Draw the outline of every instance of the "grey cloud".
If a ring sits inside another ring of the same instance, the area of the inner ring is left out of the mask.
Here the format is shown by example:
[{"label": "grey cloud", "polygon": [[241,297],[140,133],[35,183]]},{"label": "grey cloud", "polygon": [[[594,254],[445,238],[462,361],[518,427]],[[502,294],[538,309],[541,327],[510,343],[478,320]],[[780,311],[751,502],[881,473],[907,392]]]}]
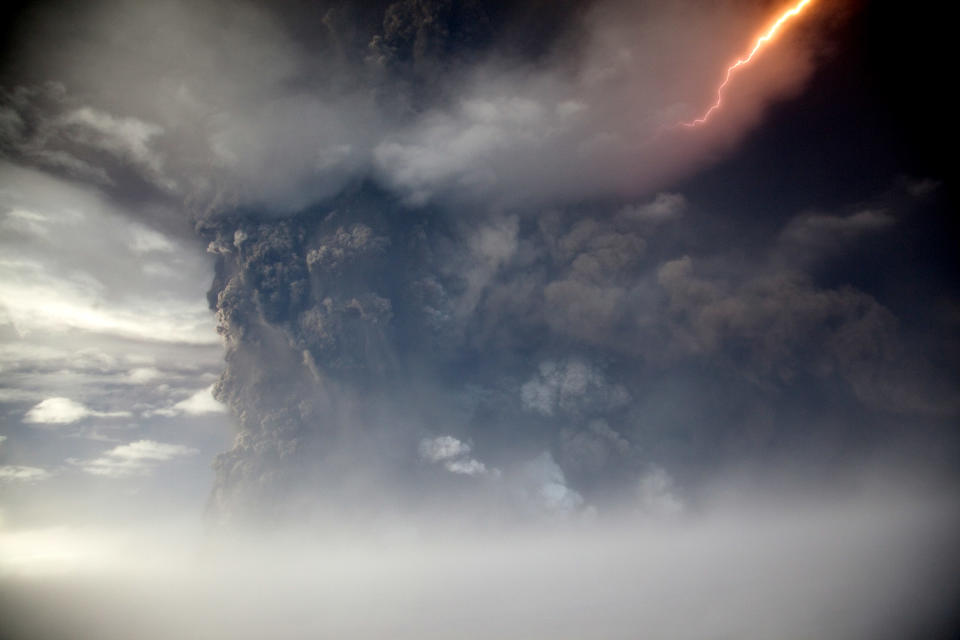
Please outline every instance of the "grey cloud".
[{"label": "grey cloud", "polygon": [[773,380],[784,384],[802,373],[821,377],[840,376],[865,405],[888,410],[951,413],[957,405],[952,393],[915,374],[919,366],[918,355],[905,349],[898,336],[898,323],[894,315],[870,296],[852,288],[820,289],[801,273],[785,271],[757,275],[733,284],[698,276],[691,258],[685,257],[662,264],[658,271],[658,281],[669,297],[669,323],[674,349],[692,355],[725,354],[729,345],[738,345],[737,354],[730,362],[758,381]]},{"label": "grey cloud", "polygon": [[642,204],[629,205],[620,210],[619,215],[630,220],[637,220],[656,223],[673,220],[681,216],[687,204],[686,199],[681,193],[658,193],[653,202]]},{"label": "grey cloud", "polygon": [[455,303],[456,313],[461,317],[473,312],[487,289],[498,273],[515,255],[518,249],[519,222],[516,215],[494,219],[475,230],[470,231],[466,241],[469,252],[466,256],[455,260],[460,263],[453,266],[465,283],[465,290]]},{"label": "grey cloud", "polygon": [[920,178],[918,179],[906,179],[906,188],[909,193],[916,198],[923,198],[928,196],[938,189],[943,184],[939,181],[931,178]]},{"label": "grey cloud", "polygon": [[549,452],[545,452],[524,464],[519,472],[522,479],[520,486],[524,492],[524,498],[537,507],[551,514],[566,516],[576,512],[584,505],[583,497],[576,491],[569,487],[563,470],[559,467]]},{"label": "grey cloud", "polygon": [[683,510],[683,503],[675,491],[672,478],[661,468],[653,468],[642,476],[637,484],[638,509],[643,513],[665,516],[675,516]]},{"label": "grey cloud", "polygon": [[142,167],[158,185],[170,190],[176,189],[176,185],[165,176],[163,170],[164,159],[151,145],[152,140],[163,133],[163,128],[156,124],[143,121],[133,117],[117,117],[99,110],[88,107],[83,107],[69,112],[63,116],[59,124],[64,128],[64,135],[72,141],[111,153]]},{"label": "grey cloud", "polygon": [[521,387],[521,398],[525,409],[547,416],[551,416],[558,412],[571,413],[580,415],[601,413],[624,405],[630,401],[629,393],[622,386],[608,383],[603,373],[597,369],[580,360],[570,360],[562,363],[548,361],[540,364],[538,373]]},{"label": "grey cloud", "polygon": [[87,460],[79,460],[73,459],[68,461],[83,469],[88,474],[116,479],[151,473],[158,464],[182,457],[196,455],[199,450],[183,445],[163,443],[150,440],[139,440],[123,445],[119,445],[105,452],[99,457]]},{"label": "grey cloud", "polygon": [[622,499],[627,487],[638,481],[645,464],[644,452],[615,430],[603,419],[593,419],[583,428],[569,427],[561,429],[556,458],[571,483],[591,505],[607,506],[616,499]]},{"label": "grey cloud", "polygon": [[866,209],[847,216],[841,216],[813,213],[797,216],[790,221],[780,234],[778,251],[784,257],[800,264],[821,260],[835,256],[861,237],[882,232],[893,228],[897,221],[894,216],[883,210]]},{"label": "grey cloud", "polygon": [[20,465],[0,465],[0,482],[20,482],[31,483],[36,482],[50,478],[53,474],[44,468]]},{"label": "grey cloud", "polygon": [[601,472],[613,462],[615,458],[626,458],[632,456],[635,452],[634,448],[629,441],[609,426],[604,420],[597,419],[590,421],[586,428],[578,431],[565,430],[562,435],[561,447],[566,461],[570,461],[570,465],[573,469],[592,472]]},{"label": "grey cloud", "polygon": [[608,278],[610,274],[620,272],[632,266],[642,256],[647,242],[637,233],[616,230],[591,218],[587,218],[576,223],[571,230],[557,240],[555,257],[560,261],[570,263],[570,272],[574,277],[592,280],[603,280]]},{"label": "grey cloud", "polygon": [[59,147],[66,142],[56,120],[57,114],[65,109],[66,89],[61,83],[48,82],[34,87],[20,86],[8,91],[0,87],[0,150],[4,157],[12,157],[64,172],[68,175],[81,178],[95,183],[109,184],[112,180],[103,168],[77,156],[74,151]]},{"label": "grey cloud", "polygon": [[[804,350],[807,344],[828,345],[828,352],[816,356],[830,358],[830,345],[837,345],[833,355],[846,363],[861,355],[877,352],[888,339],[895,323],[891,314],[868,296],[854,290],[819,290],[803,275],[789,272],[755,277],[733,285],[697,276],[692,259],[685,257],[662,264],[658,271],[658,281],[667,293],[676,343],[688,353],[706,353],[718,350],[725,341],[740,337],[747,341],[750,362],[759,368],[758,373],[787,379],[795,375],[797,365],[811,355]],[[806,363],[807,367],[829,372],[834,366],[832,362],[815,361]]]},{"label": "grey cloud", "polygon": [[556,332],[592,343],[603,343],[608,338],[618,333],[623,322],[627,321],[626,302],[628,293],[624,288],[617,286],[600,286],[572,279],[551,282],[544,290],[545,310],[551,328]]}]

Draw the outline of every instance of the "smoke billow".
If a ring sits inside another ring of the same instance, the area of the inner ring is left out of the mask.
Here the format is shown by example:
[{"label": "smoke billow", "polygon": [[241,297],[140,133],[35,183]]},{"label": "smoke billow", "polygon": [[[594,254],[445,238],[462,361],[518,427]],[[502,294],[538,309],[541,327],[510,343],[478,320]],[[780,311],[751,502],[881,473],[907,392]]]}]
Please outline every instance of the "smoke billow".
[{"label": "smoke billow", "polygon": [[[956,485],[957,349],[948,320],[918,321],[919,310],[943,301],[929,290],[905,298],[864,273],[889,250],[888,275],[913,259],[891,239],[936,192],[936,181],[859,195],[854,205],[803,195],[804,210],[780,205],[779,194],[724,203],[680,181],[732,150],[776,102],[799,92],[825,56],[838,19],[823,5],[781,36],[736,83],[707,128],[676,128],[712,101],[723,65],[769,16],[767,3],[386,0],[379,2],[205,2],[102,0],[79,8],[52,2],[20,14],[0,80],[0,152],[4,161],[93,187],[132,216],[167,230],[190,224],[216,262],[208,301],[224,346],[224,368],[212,391],[236,422],[234,445],[216,457],[207,515],[220,533],[266,528],[275,536],[224,546],[224,565],[162,576],[146,571],[149,599],[189,613],[184,622],[125,602],[128,623],[145,629],[166,618],[156,635],[411,637],[893,637],[948,618],[956,513],[940,495]],[[209,612],[254,600],[246,627]],[[67,628],[78,616],[68,587],[55,594]],[[273,592],[263,601],[250,585],[274,579],[299,593]],[[75,626],[107,638],[126,626],[79,620]],[[198,577],[195,608],[173,587]],[[0,536],[20,556],[33,556],[29,541]],[[25,637],[44,624],[25,615],[15,620]],[[311,588],[330,615],[317,623]],[[371,602],[382,607],[383,622],[366,615]],[[103,607],[99,590],[89,591],[90,607]]]},{"label": "smoke billow", "polygon": [[[694,131],[672,126],[712,99],[720,59],[739,49],[766,12],[725,3],[520,3],[401,0],[358,6],[348,3],[290,4],[97,2],[75,15],[54,2],[20,16],[17,64],[5,69],[0,141],[6,158],[98,187],[148,219],[176,203],[187,209],[217,262],[210,298],[226,348],[226,368],[215,390],[239,422],[236,446],[218,458],[211,510],[217,519],[301,513],[305,504],[407,509],[447,500],[512,511],[584,512],[652,493],[663,504],[680,503],[674,494],[746,459],[837,467],[907,432],[937,433],[958,410],[948,374],[899,328],[896,315],[869,292],[818,278],[818,269],[868,235],[897,225],[890,215],[780,213],[781,225],[711,244],[710,218],[733,215],[658,189],[712,159],[744,135],[770,102],[799,90],[824,49],[836,17],[815,9],[767,50],[741,79],[710,126]],[[420,443],[450,437],[465,448],[456,457],[425,457]]]},{"label": "smoke billow", "polygon": [[217,517],[302,517],[312,509],[410,513],[443,505],[456,513],[570,516],[618,509],[676,511],[715,474],[745,464],[827,475],[863,462],[908,434],[896,422],[937,430],[957,411],[950,390],[922,354],[910,350],[891,312],[861,290],[821,287],[789,261],[793,244],[773,249],[770,256],[718,276],[687,255],[663,261],[650,256],[684,217],[685,201],[666,193],[650,202],[593,214],[475,215],[465,218],[440,209],[409,211],[369,185],[326,205],[283,220],[222,216],[200,226],[217,256],[217,276],[209,298],[227,348],[226,367],[215,391],[239,419],[241,430],[233,449],[219,457],[211,512]]}]

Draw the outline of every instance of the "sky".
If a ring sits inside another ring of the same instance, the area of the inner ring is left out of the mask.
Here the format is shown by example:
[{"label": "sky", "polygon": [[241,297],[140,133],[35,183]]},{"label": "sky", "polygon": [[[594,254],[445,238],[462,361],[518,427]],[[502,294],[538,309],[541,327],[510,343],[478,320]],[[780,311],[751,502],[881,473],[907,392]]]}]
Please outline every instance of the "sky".
[{"label": "sky", "polygon": [[133,624],[140,637],[354,637],[585,638],[954,637],[958,525],[960,310],[947,17],[874,0],[812,0],[719,89],[726,72],[791,5],[768,1],[566,0],[227,1],[49,1],[14,4],[0,40],[0,607],[11,637],[121,637]]}]

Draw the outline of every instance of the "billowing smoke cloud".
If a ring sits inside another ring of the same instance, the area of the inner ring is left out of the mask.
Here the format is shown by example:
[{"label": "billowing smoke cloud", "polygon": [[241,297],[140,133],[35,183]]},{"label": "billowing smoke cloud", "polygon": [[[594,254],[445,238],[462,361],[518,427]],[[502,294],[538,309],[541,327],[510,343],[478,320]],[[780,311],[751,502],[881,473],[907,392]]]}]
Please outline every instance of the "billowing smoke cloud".
[{"label": "billowing smoke cloud", "polygon": [[[798,216],[772,235],[770,253],[740,266],[725,256],[657,258],[669,229],[684,220],[682,198],[668,194],[594,214],[547,212],[534,216],[474,216],[467,220],[438,209],[411,214],[370,186],[325,206],[285,220],[221,217],[202,226],[219,261],[210,300],[227,346],[227,368],[215,391],[242,422],[234,449],[218,458],[213,510],[221,516],[288,509],[290,494],[300,516],[305,502],[411,510],[428,503],[458,500],[457,513],[499,505],[512,514],[589,514],[614,508],[676,512],[703,478],[746,461],[778,467],[787,457],[801,469],[838,470],[901,431],[894,424],[945,425],[958,408],[946,381],[907,341],[891,312],[862,290],[818,286],[795,257],[798,229],[814,235],[828,217]],[[838,226],[858,226],[862,216],[832,218]]]},{"label": "billowing smoke cloud", "polygon": [[841,466],[886,438],[940,430],[958,411],[949,373],[898,326],[896,314],[869,292],[819,276],[818,268],[865,236],[888,233],[898,219],[881,208],[849,214],[778,212],[785,224],[756,231],[765,249],[711,241],[709,217],[731,214],[665,190],[671,181],[718,157],[758,122],[768,104],[801,89],[820,53],[814,30],[822,13],[791,30],[745,73],[709,126],[693,131],[673,126],[712,100],[720,67],[767,18],[765,10],[727,3],[493,3],[401,0],[360,7],[345,3],[295,4],[102,2],[69,16],[56,4],[38,10],[31,40],[20,44],[22,67],[8,70],[0,121],[0,143],[5,157],[96,185],[126,203],[176,202],[189,212],[218,263],[209,301],[226,348],[226,368],[214,390],[239,422],[235,446],[218,458],[210,512],[218,519],[283,519],[320,509],[377,512],[469,504],[479,512],[587,517],[625,502],[630,508],[679,511],[703,478],[748,459],[776,466],[787,457],[806,470]]},{"label": "billowing smoke cloud", "polygon": [[[102,332],[120,340],[156,341],[160,359],[127,358],[100,366],[102,393],[46,392],[39,377],[13,412],[22,430],[1,439],[0,489],[26,492],[61,479],[135,487],[134,480],[190,484],[174,467],[217,449],[207,511],[214,532],[199,568],[194,549],[165,527],[129,535],[0,525],[0,623],[18,637],[218,637],[479,638],[929,637],[954,623],[958,385],[957,303],[938,281],[923,284],[914,244],[899,245],[898,234],[918,233],[916,210],[941,197],[938,178],[874,177],[884,185],[799,196],[793,182],[757,185],[758,195],[686,180],[733,149],[777,103],[799,93],[825,58],[845,8],[819,2],[739,77],[706,127],[676,127],[711,103],[724,68],[770,18],[770,3],[606,0],[404,0],[300,2],[96,0],[40,3],[17,14],[0,74],[0,225],[13,239],[43,246],[61,282],[27,252],[11,261],[15,282],[1,288],[18,308],[0,311],[0,334],[35,327]],[[151,279],[126,277],[123,263],[161,274],[187,270],[172,250],[178,234],[185,248],[201,239],[215,270],[207,300],[225,351],[222,374],[191,365],[191,352],[210,342],[192,310],[167,310]],[[235,424],[233,445],[201,445],[167,429],[226,411]],[[107,439],[74,455],[26,460],[26,435]],[[80,231],[93,212],[111,213],[97,229],[115,227],[121,211],[134,218],[110,243],[44,242]],[[83,365],[70,333],[44,370]],[[121,407],[117,384],[136,385],[142,401]],[[143,289],[147,304],[122,304],[124,287]],[[163,519],[147,492],[135,513]],[[73,272],[95,253],[99,278]],[[41,575],[46,562],[69,575],[65,582]],[[141,433],[146,419],[164,420],[163,432]],[[37,372],[19,364],[4,380]]]}]

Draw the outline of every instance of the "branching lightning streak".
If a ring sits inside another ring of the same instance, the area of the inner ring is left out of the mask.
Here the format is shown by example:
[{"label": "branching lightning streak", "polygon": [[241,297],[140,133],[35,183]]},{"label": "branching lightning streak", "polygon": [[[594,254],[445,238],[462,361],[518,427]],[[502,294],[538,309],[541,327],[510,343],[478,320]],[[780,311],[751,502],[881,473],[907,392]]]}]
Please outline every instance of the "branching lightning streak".
[{"label": "branching lightning streak", "polygon": [[718,89],[716,102],[700,117],[692,121],[679,123],[680,125],[690,128],[704,124],[712,114],[720,108],[722,104],[724,90],[729,83],[735,71],[751,62],[756,55],[762,50],[767,43],[774,39],[783,25],[801,13],[814,0],[801,0],[792,7],[784,12],[763,35],[759,37],[749,54],[739,59],[727,68],[724,79]]}]

